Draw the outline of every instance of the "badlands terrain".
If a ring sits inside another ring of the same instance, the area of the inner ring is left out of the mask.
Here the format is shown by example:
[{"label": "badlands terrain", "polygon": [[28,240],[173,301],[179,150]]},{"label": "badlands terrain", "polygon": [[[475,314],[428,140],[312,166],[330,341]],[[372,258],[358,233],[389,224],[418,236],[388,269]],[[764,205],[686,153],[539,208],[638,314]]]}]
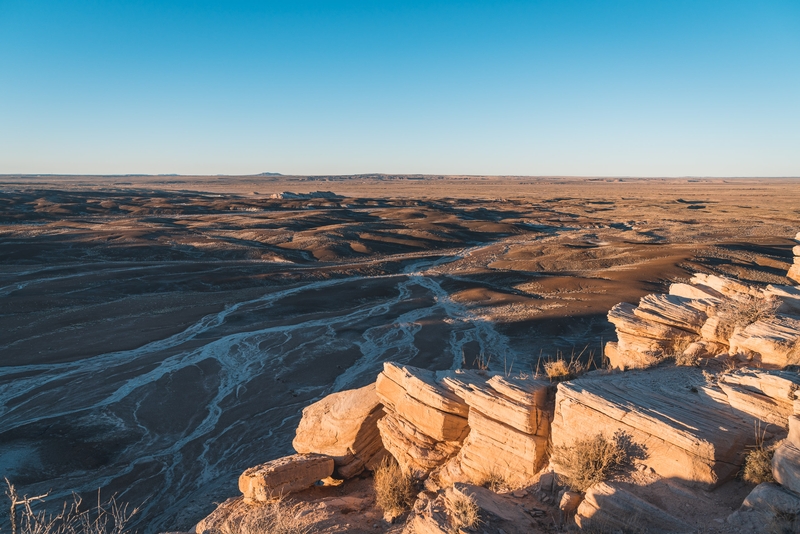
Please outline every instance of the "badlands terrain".
[{"label": "badlands terrain", "polygon": [[0,184],[0,473],[30,495],[51,490],[54,502],[75,491],[88,495],[98,491],[141,506],[140,527],[145,533],[189,529],[237,491],[237,478],[246,469],[290,453],[302,409],[330,394],[373,384],[387,361],[428,370],[484,367],[505,374],[536,371],[542,361],[564,354],[601,367],[605,342],[617,340],[617,331],[606,315],[612,307],[689,280],[696,273],[721,275],[754,285],[787,284],[800,218],[800,181],[788,179],[648,179],[397,176],[341,176],[159,177],[1,176]]}]

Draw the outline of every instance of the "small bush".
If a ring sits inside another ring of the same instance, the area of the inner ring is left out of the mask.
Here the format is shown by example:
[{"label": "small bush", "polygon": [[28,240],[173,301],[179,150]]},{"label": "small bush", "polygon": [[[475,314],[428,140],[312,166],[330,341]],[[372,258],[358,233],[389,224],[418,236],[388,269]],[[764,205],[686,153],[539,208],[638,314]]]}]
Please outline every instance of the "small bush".
[{"label": "small bush", "polygon": [[726,299],[719,306],[716,312],[724,326],[723,332],[726,337],[732,335],[736,327],[745,327],[759,320],[766,319],[774,317],[781,303],[778,299],[771,298],[755,297],[749,295],[739,300]]},{"label": "small bush", "polygon": [[374,486],[376,497],[376,504],[386,515],[393,519],[401,514],[409,507],[413,494],[413,482],[409,474],[405,474],[393,458],[386,456],[374,473]]},{"label": "small bush", "polygon": [[643,449],[633,444],[628,435],[618,430],[610,440],[602,434],[598,434],[593,437],[578,440],[571,446],[562,446],[554,447],[551,454],[551,461],[560,467],[559,473],[563,474],[569,487],[575,491],[585,492],[590,486],[605,480],[616,471],[629,464],[632,459],[646,457]]},{"label": "small bush", "polygon": [[300,516],[301,508],[300,504],[291,504],[280,498],[261,507],[258,514],[250,514],[242,523],[239,528],[239,534],[261,534],[265,533],[276,534],[308,534],[312,533],[313,521],[309,516]]},{"label": "small bush", "polygon": [[765,433],[756,428],[756,444],[747,454],[741,472],[741,477],[744,481],[755,484],[760,484],[766,482],[775,482],[772,469],[772,461],[774,454],[774,448],[765,446],[764,441]]},{"label": "small bush", "polygon": [[451,525],[451,531],[455,533],[462,529],[469,529],[475,527],[480,523],[479,508],[476,503],[473,496],[466,495],[454,489],[447,501],[447,507]]},{"label": "small bush", "polygon": [[480,485],[489,489],[495,493],[499,493],[508,491],[514,488],[512,486],[501,473],[495,472],[494,471],[482,480]]},{"label": "small bush", "polygon": [[578,359],[573,357],[568,361],[562,356],[558,356],[555,360],[551,360],[544,363],[544,368],[545,374],[550,380],[555,382],[569,380],[576,377],[588,370],[588,365],[582,364]]}]

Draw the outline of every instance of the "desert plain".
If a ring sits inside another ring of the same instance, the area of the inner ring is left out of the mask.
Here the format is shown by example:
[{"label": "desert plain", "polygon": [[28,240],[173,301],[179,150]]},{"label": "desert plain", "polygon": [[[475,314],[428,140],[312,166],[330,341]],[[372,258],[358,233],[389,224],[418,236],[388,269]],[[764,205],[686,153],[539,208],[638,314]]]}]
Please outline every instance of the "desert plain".
[{"label": "desert plain", "polygon": [[302,408],[330,393],[369,384],[387,361],[435,370],[486,365],[492,370],[534,369],[560,353],[602,366],[602,345],[616,334],[605,314],[618,302],[631,302],[699,272],[719,274],[754,283],[786,284],[800,218],[800,180],[779,178],[677,179],[364,175],[360,176],[5,176],[0,178],[0,473],[30,495],[50,491],[53,499],[100,493],[142,506],[140,520],[144,533],[190,528],[235,490],[237,476],[246,468],[289,453]]}]

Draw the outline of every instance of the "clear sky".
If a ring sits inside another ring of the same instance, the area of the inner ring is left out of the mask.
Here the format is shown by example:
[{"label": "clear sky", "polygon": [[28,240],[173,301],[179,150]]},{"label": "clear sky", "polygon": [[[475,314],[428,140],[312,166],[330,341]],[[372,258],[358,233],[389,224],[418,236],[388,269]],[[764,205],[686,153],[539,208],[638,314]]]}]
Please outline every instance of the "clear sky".
[{"label": "clear sky", "polygon": [[475,2],[331,1],[92,1],[0,0],[0,173],[157,173],[248,174],[269,171],[287,174],[402,173],[683,176],[800,176],[800,1],[687,0]]}]

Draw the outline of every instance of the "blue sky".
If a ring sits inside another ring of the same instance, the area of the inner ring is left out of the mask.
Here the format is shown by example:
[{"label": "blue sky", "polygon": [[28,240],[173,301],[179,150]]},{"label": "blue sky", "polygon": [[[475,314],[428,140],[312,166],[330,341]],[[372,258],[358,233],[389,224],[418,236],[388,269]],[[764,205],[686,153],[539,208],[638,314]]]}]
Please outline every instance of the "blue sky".
[{"label": "blue sky", "polygon": [[247,174],[269,171],[287,174],[408,173],[655,176],[800,176],[800,3],[796,1],[569,1],[536,2],[266,1],[64,1],[0,0],[0,173],[156,173]]}]

